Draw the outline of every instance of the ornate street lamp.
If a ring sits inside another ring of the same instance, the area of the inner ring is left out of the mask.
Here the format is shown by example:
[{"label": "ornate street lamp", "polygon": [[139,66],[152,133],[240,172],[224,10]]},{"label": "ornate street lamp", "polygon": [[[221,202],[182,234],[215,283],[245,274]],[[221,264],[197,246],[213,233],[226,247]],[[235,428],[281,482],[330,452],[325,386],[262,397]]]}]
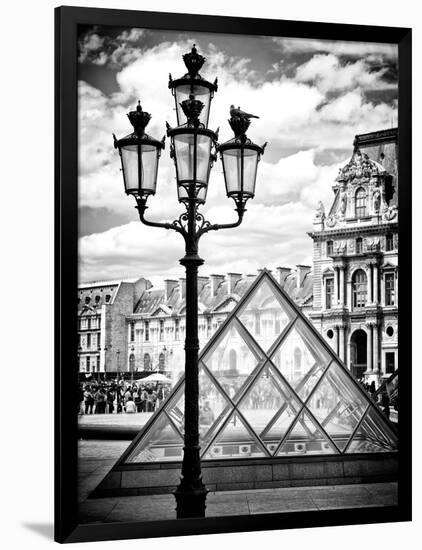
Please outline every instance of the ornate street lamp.
[{"label": "ornate street lamp", "polygon": [[182,106],[184,101],[188,99],[192,95],[203,103],[203,109],[200,118],[200,123],[207,127],[209,118],[210,106],[214,94],[217,90],[217,79],[212,83],[205,80],[199,75],[199,71],[202,67],[206,58],[198,53],[194,44],[191,51],[183,56],[183,60],[188,71],[183,77],[173,81],[171,74],[169,76],[169,87],[171,90],[174,98],[177,118],[177,124],[180,126],[187,122],[187,116]]},{"label": "ornate street lamp", "polygon": [[[198,254],[199,238],[207,232],[239,226],[243,219],[247,200],[254,197],[258,163],[265,148],[250,142],[245,133],[249,126],[251,115],[237,109],[232,110],[229,122],[235,134],[233,139],[221,145],[217,144],[218,134],[207,128],[211,100],[217,88],[217,81],[212,84],[203,79],[198,73],[205,60],[193,46],[191,53],[182,56],[189,72],[182,78],[174,81],[170,78],[169,86],[175,98],[178,126],[172,129],[167,123],[167,134],[171,141],[170,155],[174,160],[176,171],[178,199],[186,209],[178,219],[170,223],[153,222],[145,218],[148,196],[155,194],[158,162],[165,138],[160,142],[146,135],[145,128],[151,117],[138,106],[136,111],[129,113],[128,117],[134,127],[134,133],[120,140],[114,139],[115,147],[119,149],[126,193],[135,196],[140,219],[145,225],[175,230],[183,236],[185,241],[185,256],[179,261],[186,268],[186,317],[184,447],[181,482],[175,491],[177,518],[204,517],[207,490],[202,481],[201,471],[199,437],[198,336],[198,268],[204,261]],[[217,151],[221,153],[227,194],[236,204],[237,220],[226,224],[210,224],[199,211],[199,207],[205,203],[210,172]]]}]

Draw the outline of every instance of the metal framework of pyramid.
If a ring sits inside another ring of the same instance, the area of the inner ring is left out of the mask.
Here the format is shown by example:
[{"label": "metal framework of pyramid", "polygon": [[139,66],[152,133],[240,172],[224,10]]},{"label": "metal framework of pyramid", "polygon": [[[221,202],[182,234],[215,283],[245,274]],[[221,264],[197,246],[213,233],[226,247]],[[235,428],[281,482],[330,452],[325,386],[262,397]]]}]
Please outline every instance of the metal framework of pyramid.
[{"label": "metal framework of pyramid", "polygon": [[[355,380],[322,337],[278,284],[268,271],[264,270],[250,288],[200,354],[199,378],[200,398],[200,440],[202,461],[214,460],[313,455],[390,452],[397,450],[398,443],[395,431],[371,399]],[[158,462],[182,461],[183,448],[184,412],[184,377],[181,377],[166,401],[148,422],[121,457],[116,465]]]}]

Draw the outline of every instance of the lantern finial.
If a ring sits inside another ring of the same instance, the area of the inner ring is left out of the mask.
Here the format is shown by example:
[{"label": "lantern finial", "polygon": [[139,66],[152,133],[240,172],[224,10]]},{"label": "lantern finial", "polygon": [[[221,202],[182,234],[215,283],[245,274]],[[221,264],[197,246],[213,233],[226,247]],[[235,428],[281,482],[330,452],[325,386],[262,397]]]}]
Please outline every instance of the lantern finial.
[{"label": "lantern finial", "polygon": [[202,67],[206,59],[205,57],[199,54],[194,43],[193,45],[191,52],[183,55],[183,60],[190,76],[193,78],[197,76],[199,71]]},{"label": "lantern finial", "polygon": [[145,131],[145,127],[147,126],[151,118],[150,114],[142,110],[141,104],[139,99],[138,104],[135,110],[128,113],[127,115],[136,133],[140,136],[144,135]]}]

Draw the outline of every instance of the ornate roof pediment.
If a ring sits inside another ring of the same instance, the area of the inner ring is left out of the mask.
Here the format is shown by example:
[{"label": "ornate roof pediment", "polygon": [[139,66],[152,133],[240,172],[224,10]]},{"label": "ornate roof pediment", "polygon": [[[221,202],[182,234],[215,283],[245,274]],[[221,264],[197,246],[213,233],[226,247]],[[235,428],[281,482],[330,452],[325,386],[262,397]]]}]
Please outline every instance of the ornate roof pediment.
[{"label": "ornate roof pediment", "polygon": [[385,169],[378,163],[370,159],[366,153],[362,153],[358,147],[356,147],[349,162],[342,168],[340,168],[336,181],[348,183],[357,180],[367,179],[368,180],[372,177],[377,177],[385,174]]}]

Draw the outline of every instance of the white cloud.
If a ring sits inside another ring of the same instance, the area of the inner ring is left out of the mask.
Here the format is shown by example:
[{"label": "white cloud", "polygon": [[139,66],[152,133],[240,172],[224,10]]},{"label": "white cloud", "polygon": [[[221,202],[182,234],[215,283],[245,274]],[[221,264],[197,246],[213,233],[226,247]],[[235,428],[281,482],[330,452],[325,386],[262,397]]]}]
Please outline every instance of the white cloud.
[{"label": "white cloud", "polygon": [[364,60],[359,60],[353,63],[342,64],[337,56],[330,54],[319,54],[314,56],[308,61],[297,68],[296,75],[296,79],[300,82],[315,83],[319,90],[324,93],[334,91],[355,89],[357,87],[367,90],[371,89],[390,88],[395,88],[396,86],[381,81],[381,77],[385,74],[385,69],[370,72]]},{"label": "white cloud", "polygon": [[373,55],[378,57],[382,56],[388,59],[397,60],[398,50],[396,44],[357,42],[358,41],[319,40],[309,39],[273,37],[273,42],[281,46],[282,51],[301,53],[324,52],[347,56],[364,56]]},{"label": "white cloud", "polygon": [[[312,61],[299,67],[297,79],[280,78],[269,82],[253,84],[251,60],[230,58],[211,45],[205,53],[208,61],[201,72],[210,81],[218,74],[219,87],[212,104],[210,128],[221,126],[220,143],[232,137],[227,121],[232,103],[260,116],[252,125],[248,134],[257,143],[270,142],[259,166],[255,199],[249,203],[243,224],[237,229],[208,233],[201,242],[201,252],[206,261],[203,273],[231,271],[250,272],[264,266],[291,265],[310,260],[311,242],[305,231],[311,230],[315,207],[321,199],[327,211],[331,205],[333,183],[344,151],[351,150],[354,135],[390,126],[397,108],[382,103],[375,105],[365,100],[359,87],[375,85],[375,76],[367,75],[364,63],[355,62],[344,68],[333,55],[315,56]],[[79,205],[95,208],[110,208],[122,215],[135,205],[134,200],[124,194],[118,153],[113,149],[112,132],[121,137],[129,133],[131,128],[125,114],[135,107],[138,97],[152,118],[146,132],[160,139],[165,130],[165,121],[176,125],[173,99],[168,88],[168,71],[176,78],[185,73],[181,57],[190,47],[191,43],[164,43],[136,55],[116,76],[120,91],[108,96],[86,83],[80,82]],[[184,276],[176,261],[183,255],[183,241],[177,234],[143,226],[139,221],[80,239],[80,275],[85,280],[142,275],[147,277]],[[150,199],[147,215],[150,219],[171,221],[183,211],[177,200],[174,168],[166,147],[160,162],[157,195]],[[226,223],[235,219],[232,202],[226,199],[221,165],[219,160],[211,174],[206,211],[207,218],[214,222]],[[340,151],[338,158],[325,167],[316,163],[317,154],[331,149]],[[347,91],[333,99],[327,96],[327,91],[341,88]]]},{"label": "white cloud", "polygon": [[[200,243],[200,255],[207,260],[200,273],[205,274],[238,271],[242,273],[252,273],[263,266],[273,268],[281,264],[293,265],[297,263],[308,262],[311,254],[311,241],[305,232],[312,229],[313,210],[300,202],[292,203],[281,206],[267,206],[251,203],[245,215],[244,223],[238,228],[207,233]],[[135,221],[126,225],[113,228],[105,232],[82,237],[79,241],[80,269],[81,280],[97,280],[103,278],[110,278],[142,275],[156,281],[162,278],[184,276],[183,268],[178,266],[178,261],[184,254],[183,238],[174,232],[147,227]],[[227,206],[225,209],[210,209],[209,214],[211,219],[234,219],[234,212]]]}]

